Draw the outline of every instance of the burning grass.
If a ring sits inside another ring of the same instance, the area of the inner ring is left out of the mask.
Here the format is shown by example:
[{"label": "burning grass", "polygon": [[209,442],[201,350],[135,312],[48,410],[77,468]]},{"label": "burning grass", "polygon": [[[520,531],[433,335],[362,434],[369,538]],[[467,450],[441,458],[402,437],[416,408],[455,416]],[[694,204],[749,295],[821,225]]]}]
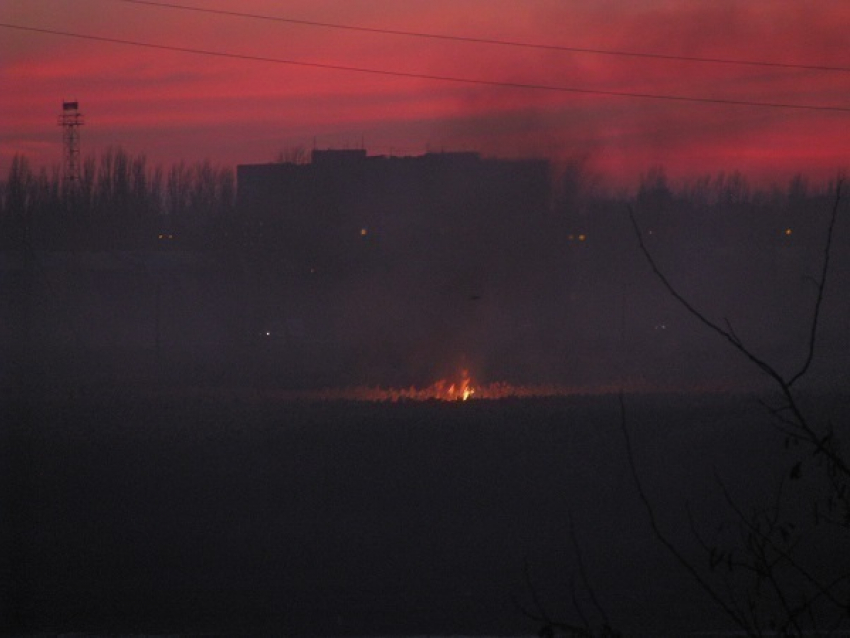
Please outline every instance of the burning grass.
[{"label": "burning grass", "polygon": [[271,392],[269,396],[297,400],[390,402],[407,401],[434,401],[459,402],[473,400],[495,400],[509,398],[536,398],[596,393],[605,393],[618,390],[618,388],[592,389],[553,384],[525,385],[520,386],[502,382],[479,385],[470,383],[462,384],[441,380],[423,388],[414,387],[402,388],[363,386],[343,388],[324,388],[316,390]]},{"label": "burning grass", "polygon": [[699,386],[682,387],[664,386],[641,379],[636,379],[615,383],[584,385],[551,383],[529,384],[515,384],[504,381],[498,381],[485,384],[477,383],[467,376],[462,376],[459,381],[441,380],[425,387],[410,386],[405,388],[374,386],[328,387],[317,389],[294,390],[266,389],[259,393],[265,399],[304,401],[414,402],[419,401],[463,402],[468,401],[609,395],[624,392],[628,394],[649,394],[686,392],[697,393],[723,393],[737,389],[726,384],[703,384]]}]

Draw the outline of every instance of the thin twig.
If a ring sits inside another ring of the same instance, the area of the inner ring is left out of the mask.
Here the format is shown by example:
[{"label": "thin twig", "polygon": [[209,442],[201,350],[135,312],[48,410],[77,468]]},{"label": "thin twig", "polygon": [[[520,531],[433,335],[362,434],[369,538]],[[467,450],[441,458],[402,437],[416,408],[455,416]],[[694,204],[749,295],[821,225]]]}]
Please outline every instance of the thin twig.
[{"label": "thin twig", "polygon": [[526,559],[524,566],[524,575],[527,587],[531,595],[533,603],[537,609],[537,615],[529,611],[515,599],[513,599],[514,604],[522,614],[532,620],[543,624],[543,630],[548,630],[552,635],[556,629],[572,636],[584,638],[593,638],[593,634],[591,630],[564,622],[552,620],[546,611],[539,598],[531,579],[529,566]]},{"label": "thin twig", "polygon": [[569,529],[571,538],[576,556],[582,583],[587,592],[594,607],[596,608],[603,620],[605,627],[609,628],[612,626],[606,613],[596,596],[593,588],[590,583],[582,556],[582,552],[578,542],[577,534],[576,533],[572,516],[569,516]]},{"label": "thin twig", "polygon": [[[839,608],[847,606],[831,594],[832,585],[825,586],[821,583],[806,569],[785,550],[778,546],[768,537],[763,534],[741,510],[732,497],[727,487],[720,478],[715,476],[727,503],[743,524],[751,533],[760,537],[771,546],[773,550],[788,562],[799,574],[819,591],[822,595]],[[842,576],[840,580],[850,576]]]},{"label": "thin twig", "polygon": [[573,575],[571,582],[571,598],[575,609],[584,627],[590,632],[592,631],[591,625],[577,597],[575,585],[575,576]]},{"label": "thin twig", "polygon": [[[774,367],[751,351],[732,333],[709,319],[683,296],[672,284],[660,269],[644,243],[642,234],[633,210],[629,205],[628,212],[641,251],[653,272],[671,296],[679,302],[694,318],[727,341],[775,382],[780,389],[795,420],[793,426],[805,433],[805,439],[821,454],[828,458],[845,476],[850,476],[850,468],[843,458],[827,447],[815,431],[811,428],[796,401],[792,391],[792,384],[806,372],[813,356],[813,352],[825,282],[825,273],[821,277],[809,341],[810,354],[803,368],[789,382]],[[824,270],[828,268],[833,230],[840,201],[840,182],[837,190],[825,249]]]},{"label": "thin twig", "polygon": [[686,299],[671,283],[660,269],[643,241],[642,232],[637,222],[633,209],[629,206],[628,211],[641,251],[655,275],[664,286],[672,297],[677,301],[694,317],[712,331],[721,336],[765,373],[781,385],[785,383],[783,377],[769,364],[750,351],[730,332],[709,319]]},{"label": "thin twig", "polygon": [[807,356],[805,361],[798,372],[789,379],[788,383],[789,387],[806,374],[813,359],[821,309],[824,296],[824,292],[829,265],[834,228],[836,223],[841,196],[842,183],[840,179],[836,186],[835,199],[831,213],[824,250],[823,262],[819,280],[817,282],[817,294],[814,306],[809,336]]},{"label": "thin twig", "polygon": [[714,589],[691,563],[666,536],[659,527],[653,506],[644,489],[638,473],[625,416],[625,404],[623,395],[621,391],[619,397],[621,429],[624,435],[627,457],[635,485],[640,499],[648,516],[649,522],[655,536],[662,544],[689,573],[694,580],[727,615],[752,638],[758,638],[759,634],[753,632],[746,620],[735,611]]}]

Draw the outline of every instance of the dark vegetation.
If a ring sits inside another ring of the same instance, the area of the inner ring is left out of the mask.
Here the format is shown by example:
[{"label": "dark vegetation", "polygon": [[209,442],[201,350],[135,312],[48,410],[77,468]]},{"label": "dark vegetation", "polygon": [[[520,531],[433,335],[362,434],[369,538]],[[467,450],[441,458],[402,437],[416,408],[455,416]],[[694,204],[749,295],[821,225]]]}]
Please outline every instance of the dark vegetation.
[{"label": "dark vegetation", "polygon": [[98,158],[89,156],[82,162],[80,178],[76,183],[63,180],[58,168],[33,170],[25,156],[15,156],[0,188],[0,246],[4,250],[21,250],[25,246],[38,250],[91,251],[149,249],[163,246],[161,236],[170,235],[180,239],[182,247],[212,249],[228,239],[228,224],[234,221],[235,177],[232,170],[214,166],[208,161],[190,165],[181,162],[170,167],[151,166],[144,155],[133,156],[120,148],[110,148]]},{"label": "dark vegetation", "polygon": [[785,449],[794,448],[797,455],[789,469],[777,475],[774,499],[748,509],[738,502],[723,478],[716,474],[716,480],[732,515],[731,532],[721,526],[712,532],[700,525],[689,511],[690,530],[708,559],[708,568],[685,554],[662,530],[655,515],[656,510],[639,479],[624,417],[623,425],[631,469],[654,534],[721,610],[750,638],[776,634],[783,636],[840,635],[850,631],[850,561],[824,552],[824,547],[831,547],[842,555],[850,536],[850,462],[842,445],[846,432],[846,415],[837,417],[817,415],[805,403],[799,387],[808,374],[819,349],[818,339],[833,251],[836,224],[842,204],[841,185],[839,181],[824,235],[820,271],[812,280],[815,293],[808,309],[808,328],[795,367],[781,366],[753,350],[737,333],[728,318],[723,325],[710,319],[681,294],[659,267],[644,241],[634,213],[630,214],[639,245],[652,270],[669,294],[696,320],[728,344],[769,380],[776,397],[764,405],[774,419],[773,426],[783,439]]},{"label": "dark vegetation", "polygon": [[[821,317],[833,255],[834,236],[842,201],[839,182],[824,235],[819,274],[811,279],[815,293],[807,310],[808,324],[796,367],[781,366],[755,351],[740,337],[727,317],[722,324],[712,319],[681,292],[660,267],[648,246],[634,211],[628,211],[640,249],[657,280],[675,302],[708,332],[712,333],[768,379],[774,397],[762,403],[791,458],[774,478],[773,493],[749,505],[741,502],[722,473],[714,469],[716,487],[728,507],[728,519],[719,521],[696,514],[688,502],[684,505],[691,534],[690,543],[672,534],[660,518],[670,510],[653,498],[642,480],[630,435],[624,398],[621,393],[621,423],[629,467],[653,535],[684,570],[687,576],[743,635],[754,638],[770,635],[789,637],[846,635],[850,628],[850,562],[843,556],[850,530],[850,468],[842,442],[846,436],[846,415],[818,413],[799,390],[816,358]],[[620,637],[590,583],[575,532],[570,529],[581,581],[598,620],[594,624],[575,597],[572,605],[580,621],[569,623],[552,619],[535,595],[536,614],[523,609],[525,614],[543,624],[540,634],[611,638]]]},{"label": "dark vegetation", "polygon": [[[3,524],[12,552],[5,560],[3,599],[12,606],[3,616],[11,631],[119,633],[374,635],[425,634],[530,634],[538,628],[519,609],[532,606],[525,572],[541,604],[554,611],[577,598],[590,615],[592,608],[576,572],[577,564],[570,540],[571,518],[591,580],[614,623],[644,635],[682,635],[685,630],[722,628],[727,624],[651,535],[631,481],[619,423],[619,405],[615,396],[442,403],[302,403],[246,402],[220,397],[190,400],[115,394],[4,405],[3,437],[4,502],[13,504]],[[794,455],[763,445],[770,419],[751,398],[733,395],[629,397],[631,433],[638,443],[645,487],[653,495],[663,524],[678,538],[691,538],[679,512],[686,499],[699,519],[722,521],[727,507],[714,485],[714,470],[729,480],[729,490],[744,508],[771,497],[774,477]],[[847,415],[846,397],[812,396],[825,415]]]},{"label": "dark vegetation", "polygon": [[[74,386],[105,375],[122,383],[181,382],[200,385],[427,385],[467,367],[483,382],[607,384],[635,381],[682,387],[735,387],[749,378],[744,368],[683,317],[642,260],[624,209],[630,203],[640,215],[646,244],[677,286],[715,319],[727,317],[750,346],[783,365],[795,359],[787,343],[798,343],[820,248],[819,238],[830,206],[830,184],[813,186],[799,176],[783,188],[754,188],[734,172],[672,185],[660,168],[647,172],[633,196],[606,191],[578,165],[561,170],[542,209],[511,205],[511,219],[494,223],[486,206],[455,183],[466,198],[459,207],[429,194],[430,207],[393,206],[394,200],[409,202],[388,185],[382,191],[347,191],[341,186],[324,189],[307,226],[279,221],[294,217],[294,205],[280,205],[274,224],[236,197],[233,172],[208,164],[151,167],[145,159],[114,148],[98,159],[86,159],[78,188],[66,188],[57,171],[32,171],[23,157],[16,158],[0,188],[0,240],[2,244],[0,342],[9,362],[1,383],[8,386],[23,360],[35,367],[35,382],[56,386],[57,377]],[[836,385],[848,375],[840,354],[850,352],[850,337],[843,324],[849,299],[836,295],[824,313],[820,334],[826,354],[810,372],[810,378]],[[832,277],[836,289],[850,286],[847,229],[837,229]],[[385,216],[360,233],[362,216],[386,209]],[[294,171],[306,168],[299,153],[286,158]],[[452,219],[433,217],[436,208],[460,210]]]},{"label": "dark vegetation", "polygon": [[[848,416],[848,298],[833,292],[850,287],[847,224],[836,224],[826,289],[822,285],[823,240],[835,199],[832,185],[812,189],[799,177],[784,189],[753,190],[735,173],[672,186],[659,170],[646,174],[635,197],[604,192],[577,168],[566,171],[544,219],[519,235],[506,232],[489,242],[453,242],[453,267],[411,284],[377,241],[342,267],[280,274],[273,241],[235,201],[232,174],[205,164],[161,170],[115,149],[86,164],[80,190],[65,191],[57,174],[35,173],[18,157],[0,191],[3,252],[2,415],[3,520],[2,617],[7,632],[348,634],[506,634],[538,631],[610,635],[616,627],[641,635],[736,629],[753,636],[842,628],[847,615],[847,479],[841,446]],[[628,446],[624,445],[622,407],[615,396],[440,403],[275,403],[265,389],[365,383],[430,383],[463,364],[484,380],[614,385],[640,379],[658,392],[625,397]],[[519,236],[525,243],[503,279],[473,269]],[[706,321],[746,357],[729,357]],[[624,212],[629,204],[640,221],[638,237]],[[699,309],[696,322],[681,310],[681,298]],[[573,610],[576,622],[557,624],[564,608]],[[813,303],[819,308],[817,340],[811,331]]]}]

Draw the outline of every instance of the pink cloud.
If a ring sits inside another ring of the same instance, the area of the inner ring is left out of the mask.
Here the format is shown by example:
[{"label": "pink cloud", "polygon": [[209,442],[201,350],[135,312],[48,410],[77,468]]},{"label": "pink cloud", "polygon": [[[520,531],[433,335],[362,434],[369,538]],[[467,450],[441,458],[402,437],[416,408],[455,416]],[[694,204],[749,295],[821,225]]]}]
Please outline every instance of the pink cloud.
[{"label": "pink cloud", "polygon": [[[5,31],[0,41],[0,79],[5,87],[0,105],[11,134],[4,135],[4,146],[33,154],[34,163],[52,163],[59,153],[46,142],[59,137],[54,121],[62,98],[77,97],[88,119],[82,142],[95,151],[103,143],[121,143],[167,162],[200,156],[224,162],[265,161],[278,140],[356,137],[365,133],[385,147],[422,148],[428,145],[471,148],[498,154],[589,154],[618,181],[630,182],[651,164],[668,164],[671,175],[733,167],[760,172],[799,170],[825,173],[841,162],[848,144],[848,114],[709,105],[468,85],[208,57]],[[488,46],[323,29],[192,14],[111,3],[46,15],[31,3],[17,2],[6,21],[166,44],[339,65],[532,84],[740,100],[850,106],[842,89],[849,74],[669,61]],[[377,0],[367,3],[279,3],[264,0],[250,3],[245,11],[375,27],[690,56],[757,59],[828,64],[850,59],[842,25],[850,21],[850,5],[820,2],[803,5],[787,0],[765,3],[675,1],[567,3],[557,0],[518,3],[505,0],[411,3]],[[233,8],[233,3],[211,2],[202,6]]]}]

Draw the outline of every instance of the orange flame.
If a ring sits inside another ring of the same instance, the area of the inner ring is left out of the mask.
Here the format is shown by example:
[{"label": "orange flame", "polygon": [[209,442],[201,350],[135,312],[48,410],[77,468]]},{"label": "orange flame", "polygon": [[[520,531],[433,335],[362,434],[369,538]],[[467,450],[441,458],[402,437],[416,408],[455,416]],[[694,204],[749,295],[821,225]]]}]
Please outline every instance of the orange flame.
[{"label": "orange flame", "polygon": [[439,381],[432,386],[437,392],[437,398],[442,398],[449,401],[458,400],[466,401],[475,394],[475,388],[467,370],[461,371],[461,378],[458,383],[451,383],[447,389],[443,392],[446,382],[445,380]]},{"label": "orange flame", "polygon": [[[698,385],[681,388],[662,386],[640,379],[608,384],[578,385],[547,384],[517,385],[502,381],[485,384],[475,384],[467,375],[455,384],[442,380],[423,388],[412,386],[404,388],[369,386],[330,387],[310,390],[291,390],[266,388],[261,390],[244,388],[232,390],[233,396],[241,396],[246,399],[319,402],[330,401],[396,402],[423,401],[466,402],[470,400],[537,399],[548,397],[561,397],[616,394],[624,392],[632,393],[686,391],[705,393],[733,391],[737,388],[724,383]],[[191,388],[192,396],[220,396],[220,389]]]},{"label": "orange flame", "polygon": [[[422,401],[469,402],[476,400],[493,400],[511,398],[534,398],[571,395],[587,393],[589,389],[550,384],[516,386],[503,382],[499,382],[482,385],[474,384],[471,379],[462,379],[456,383],[440,380],[427,387],[415,387],[399,388],[366,386],[299,391],[268,391],[265,396],[286,399],[317,401],[356,401],[379,402]],[[616,388],[604,388],[608,391],[616,391]]]}]

